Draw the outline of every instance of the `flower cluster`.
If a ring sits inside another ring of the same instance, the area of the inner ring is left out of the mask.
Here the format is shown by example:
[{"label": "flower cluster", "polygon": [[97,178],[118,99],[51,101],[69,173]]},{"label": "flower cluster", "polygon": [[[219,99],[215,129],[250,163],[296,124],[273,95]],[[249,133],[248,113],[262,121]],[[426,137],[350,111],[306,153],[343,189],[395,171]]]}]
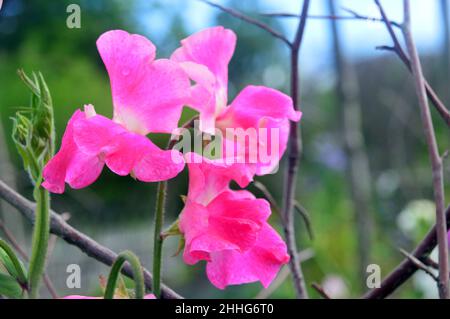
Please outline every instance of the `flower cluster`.
[{"label": "flower cluster", "polygon": [[[289,261],[285,243],[268,222],[271,211],[269,203],[263,199],[258,199],[247,190],[232,190],[229,185],[232,180],[244,189],[256,175],[266,175],[274,170],[286,148],[291,121],[300,121],[301,113],[295,110],[290,97],[276,90],[261,86],[246,86],[229,105],[227,101],[228,67],[236,45],[236,35],[230,30],[220,27],[214,27],[196,33],[181,41],[181,45],[169,59],[155,59],[156,47],[144,37],[117,30],[104,33],[97,41],[97,47],[110,78],[114,114],[112,120],[96,113],[92,105],[85,105],[83,111],[77,110],[69,121],[59,151],[47,164],[43,173],[43,186],[51,192],[62,193],[67,182],[72,188],[84,188],[95,181],[105,165],[117,175],[130,175],[143,182],[163,181],[175,177],[187,163],[189,174],[189,188],[184,208],[179,217],[179,228],[185,239],[183,258],[188,265],[206,260],[207,275],[212,284],[221,289],[229,285],[260,281],[264,287],[268,286],[282,265]],[[272,149],[266,161],[245,143],[245,139],[226,138],[221,141],[221,158],[207,158],[192,152],[183,155],[178,150],[161,150],[146,135],[150,133],[172,133],[177,131],[183,106],[188,106],[199,112],[200,131],[211,135],[231,129],[258,129],[254,143]],[[276,140],[268,137],[276,131]],[[242,148],[243,152],[235,153],[236,148]],[[235,160],[223,162],[224,158]]]}]

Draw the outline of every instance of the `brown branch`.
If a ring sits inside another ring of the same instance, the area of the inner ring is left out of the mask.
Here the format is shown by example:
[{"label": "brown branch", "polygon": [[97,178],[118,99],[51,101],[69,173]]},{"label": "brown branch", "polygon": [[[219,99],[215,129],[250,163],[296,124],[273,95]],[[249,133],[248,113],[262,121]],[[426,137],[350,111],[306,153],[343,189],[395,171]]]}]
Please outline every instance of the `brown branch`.
[{"label": "brown branch", "polygon": [[331,299],[331,298],[320,285],[316,283],[312,283],[311,285],[313,289],[314,288],[324,299]]},{"label": "brown branch", "polygon": [[439,294],[441,298],[449,299],[449,270],[448,251],[447,234],[445,214],[442,159],[439,152],[434,129],[427,98],[422,69],[418,54],[411,31],[410,10],[410,5],[409,0],[403,0],[404,12],[403,32],[408,52],[410,56],[411,62],[412,73],[414,77],[416,91],[421,112],[423,127],[426,138],[432,169],[434,199],[436,207],[436,221],[439,256],[439,283],[438,281]]},{"label": "brown branch", "polygon": [[[6,226],[2,220],[0,220],[0,228],[4,234],[7,240],[22,258],[23,260],[28,261],[29,261],[29,257],[25,251],[20,245],[13,234],[12,233]],[[59,297],[52,283],[50,278],[46,272],[44,272],[43,276],[43,280],[46,287],[51,296],[55,299],[59,298]]]},{"label": "brown branch", "polygon": [[[380,283],[380,288],[376,288],[366,293],[363,297],[367,299],[381,299],[385,298],[391,294],[411,277],[419,268],[408,258],[406,258]],[[423,261],[427,259],[429,255],[437,245],[436,226],[433,227],[419,244],[410,254],[419,260]],[[446,210],[446,222],[447,230],[450,226],[450,206],[448,206]]]},{"label": "brown branch", "polygon": [[415,266],[417,266],[418,269],[422,270],[435,280],[437,283],[439,279],[438,278],[425,264],[415,257],[403,249],[401,248],[399,249],[402,254],[412,262],[413,262]]},{"label": "brown branch", "polygon": [[[351,14],[350,16],[342,16],[333,14],[331,15],[308,15],[306,19],[315,20],[349,20],[376,22],[384,23],[384,19],[363,15],[362,15],[350,9],[343,8],[343,10]],[[274,13],[261,13],[261,15],[266,17],[281,18],[300,18],[300,15],[291,13],[276,12]],[[393,21],[389,23],[391,23],[395,27],[399,28],[402,26],[398,23]]]},{"label": "brown branch", "polygon": [[[392,27],[392,23],[387,16],[387,15],[379,0],[374,0],[377,6],[391,38],[393,42],[393,46],[378,46],[377,49],[386,50],[391,51],[396,53],[396,54],[404,64],[410,72],[412,72],[411,63],[407,55],[403,49]],[[423,80],[428,98],[430,99],[433,104],[435,108],[442,118],[446,124],[450,127],[450,112],[438,96],[430,85],[424,77]]]},{"label": "brown branch", "polygon": [[[63,239],[69,244],[76,246],[83,252],[89,256],[109,266],[116,260],[118,255],[110,249],[100,244],[85,234],[79,231],[65,222],[61,216],[53,211],[51,211],[51,221],[50,232]],[[33,223],[35,216],[34,212],[35,204],[22,196],[16,192],[0,180],[0,197],[17,209],[23,216]],[[182,297],[174,291],[165,285],[161,286],[161,297],[169,299],[178,299]],[[144,278],[147,289],[152,290],[152,276],[150,272],[144,269]],[[123,268],[122,273],[131,278],[133,277],[133,272],[128,262]]]},{"label": "brown branch", "polygon": [[306,230],[307,228],[308,235],[311,240],[314,240],[314,233],[313,229],[310,215],[306,209],[306,208],[302,206],[299,202],[295,200],[294,203],[294,207],[295,209],[299,214],[302,218],[305,224]]},{"label": "brown branch", "polygon": [[[283,227],[285,235],[288,252],[291,257],[289,263],[290,269],[293,276],[293,280],[297,298],[303,299],[308,297],[305,282],[297,248],[294,225],[293,210],[295,194],[295,188],[301,151],[301,136],[297,122],[290,122],[289,148],[288,153],[288,163],[285,178],[283,205]],[[295,110],[298,110],[298,99],[300,95],[299,88],[299,66],[298,64],[299,52],[303,37],[304,31],[306,24],[310,1],[304,0],[301,11],[301,15],[294,41],[291,47],[291,96]]]},{"label": "brown branch", "polygon": [[217,8],[231,15],[250,24],[254,25],[263,30],[267,32],[276,38],[280,39],[290,47],[292,45],[288,39],[283,35],[279,32],[275,30],[268,25],[248,16],[238,11],[221,5],[207,0],[198,0],[216,8]]}]

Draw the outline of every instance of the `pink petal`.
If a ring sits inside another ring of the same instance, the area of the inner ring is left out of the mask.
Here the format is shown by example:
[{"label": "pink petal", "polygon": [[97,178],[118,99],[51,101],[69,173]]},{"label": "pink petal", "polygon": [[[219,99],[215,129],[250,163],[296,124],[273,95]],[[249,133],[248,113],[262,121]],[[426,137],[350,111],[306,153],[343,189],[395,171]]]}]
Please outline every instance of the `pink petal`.
[{"label": "pink petal", "polygon": [[300,120],[301,116],[301,112],[294,110],[292,100],[289,96],[277,90],[262,86],[253,86],[251,85],[244,88],[238,95],[231,104],[223,113],[218,120],[229,121],[233,121],[242,128],[255,127],[262,117],[263,118],[268,117],[279,120],[288,119],[296,122]]},{"label": "pink petal", "polygon": [[187,153],[185,156],[189,171],[189,188],[188,197],[194,201],[206,205],[220,193],[227,189],[229,184],[232,180],[236,181],[240,187],[246,187],[252,180],[254,173],[249,170],[242,164],[232,164],[228,165],[221,160],[211,160],[194,153]]},{"label": "pink petal", "polygon": [[[295,111],[290,97],[276,90],[261,86],[247,86],[224,111],[217,119],[216,126],[224,132],[228,129],[234,129],[253,130],[256,137],[257,148],[244,139],[240,144],[233,139],[225,141],[224,148],[229,147],[228,150],[232,150],[239,154],[244,153],[244,161],[249,164],[257,164],[257,175],[263,175],[269,173],[277,166],[286,149],[290,127],[290,121],[299,121],[301,117],[301,112]],[[231,153],[225,150],[224,153]]]},{"label": "pink petal", "polygon": [[221,109],[225,107],[227,102],[228,69],[228,65],[234,52],[236,41],[236,36],[233,31],[220,26],[209,28],[196,33],[181,41],[182,46],[173,53],[171,60],[179,62],[192,80],[204,89],[197,89],[192,92],[191,106],[200,112],[200,130],[214,135],[214,119]]},{"label": "pink petal", "polygon": [[246,283],[260,281],[266,289],[273,280],[278,272],[281,266],[289,261],[286,246],[282,239],[270,225],[266,224],[259,233],[256,244],[248,251],[242,252],[231,250],[210,253],[211,261],[207,263],[207,274],[209,279],[214,285],[220,289],[224,289],[226,286]]},{"label": "pink petal", "polygon": [[249,249],[254,245],[260,230],[270,214],[270,207],[266,200],[256,199],[249,193],[245,191],[233,191],[229,190],[224,192],[219,195],[206,207],[192,201],[188,198],[186,205],[180,217],[180,230],[184,233],[186,244],[184,255],[184,259],[186,263],[191,264],[195,263],[199,260],[209,260],[210,253],[227,250],[233,250],[244,251]]},{"label": "pink petal", "polygon": [[92,154],[103,158],[107,166],[114,172],[119,175],[125,176],[131,173],[139,180],[147,182],[166,180],[176,176],[184,167],[184,162],[179,152],[162,150],[157,147],[146,137],[129,131],[120,125],[100,115],[97,115],[85,120],[77,122],[74,126],[74,134],[76,143],[80,150],[86,153]]},{"label": "pink petal", "polygon": [[73,188],[82,188],[88,186],[96,180],[102,171],[103,166],[103,162],[94,154],[85,153],[78,148],[73,138],[73,128],[75,123],[85,120],[86,117],[83,111],[77,110],[69,121],[63,136],[61,148],[58,152],[46,165],[43,172],[44,181],[41,185],[51,192],[56,193],[64,193],[65,181]]},{"label": "pink petal", "polygon": [[97,47],[109,74],[112,92],[114,108],[114,120],[126,126],[128,130],[144,135],[151,132],[171,133],[177,126],[183,105],[189,100],[189,80],[185,73],[177,63],[169,60],[155,60],[155,47],[149,40],[142,36],[128,33],[120,30],[103,33],[97,41]]}]

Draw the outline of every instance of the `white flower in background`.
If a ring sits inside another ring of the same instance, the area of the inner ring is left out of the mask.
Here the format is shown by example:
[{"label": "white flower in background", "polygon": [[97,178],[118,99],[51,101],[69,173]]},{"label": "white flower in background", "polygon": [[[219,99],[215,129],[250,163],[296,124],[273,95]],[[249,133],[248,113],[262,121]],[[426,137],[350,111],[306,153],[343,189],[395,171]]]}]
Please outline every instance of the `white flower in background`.
[{"label": "white flower in background", "polygon": [[418,236],[423,235],[423,226],[427,227],[431,226],[434,222],[435,216],[435,205],[432,201],[424,199],[414,200],[408,203],[404,209],[400,213],[397,218],[397,224],[400,229],[408,236],[414,239]]},{"label": "white flower in background", "polygon": [[321,284],[321,285],[324,290],[330,297],[330,298],[335,299],[348,298],[349,294],[349,290],[347,285],[341,277],[337,275],[327,275],[323,280]]},{"label": "white flower in background", "polygon": [[[414,288],[423,294],[423,298],[428,299],[435,299],[439,298],[438,290],[436,288],[436,284],[435,280],[423,271],[417,271],[412,279]],[[438,250],[434,249],[430,255],[430,258],[434,260],[438,260]],[[437,272],[434,273],[437,275]]]}]

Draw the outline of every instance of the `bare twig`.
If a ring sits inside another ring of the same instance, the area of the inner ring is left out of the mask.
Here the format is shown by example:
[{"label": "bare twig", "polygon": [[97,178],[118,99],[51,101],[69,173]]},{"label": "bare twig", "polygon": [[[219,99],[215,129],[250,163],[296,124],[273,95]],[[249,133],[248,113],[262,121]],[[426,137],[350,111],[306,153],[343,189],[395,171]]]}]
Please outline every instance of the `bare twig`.
[{"label": "bare twig", "polygon": [[429,275],[430,275],[437,283],[439,279],[438,278],[426,265],[414,256],[409,253],[403,249],[401,248],[399,248],[400,252],[407,258],[412,262],[413,262],[416,267],[417,265],[417,268],[422,270]]},{"label": "bare twig", "polygon": [[[29,257],[25,251],[19,244],[15,237],[12,233],[6,226],[3,222],[4,221],[0,220],[0,228],[8,241],[17,252],[25,261],[29,261]],[[44,283],[48,291],[53,298],[56,299],[59,297],[52,283],[50,278],[47,273],[44,273],[43,278]]]},{"label": "bare twig", "polygon": [[292,45],[288,39],[283,35],[266,24],[261,22],[242,13],[238,11],[221,5],[207,0],[198,0],[200,1],[217,8],[237,18],[246,22],[247,23],[254,25],[263,30],[267,32],[276,38],[280,39],[281,40],[289,46],[291,46]]},{"label": "bare twig", "polygon": [[[297,252],[293,213],[293,209],[295,194],[295,188],[298,168],[301,152],[301,136],[297,122],[291,122],[290,127],[288,161],[285,178],[283,205],[283,217],[284,221],[283,226],[288,250],[290,257],[289,265],[293,276],[293,280],[297,298],[303,299],[308,297],[304,278],[299,258]],[[310,1],[304,0],[301,12],[301,16],[294,41],[291,47],[291,97],[293,101],[294,108],[298,110],[298,99],[300,95],[299,88],[299,66],[298,64],[299,52],[303,37],[304,31],[306,24]]]},{"label": "bare twig", "polygon": [[[381,283],[379,288],[372,289],[363,296],[363,298],[370,299],[381,299],[385,298],[391,294],[411,277],[419,268],[409,258],[405,258]],[[436,226],[434,226],[414,250],[411,255],[423,262],[429,255],[437,245]],[[450,206],[448,206],[446,210],[446,225],[448,230],[450,224]]]},{"label": "bare twig", "polygon": [[437,262],[436,262],[428,256],[423,258],[422,257],[422,262],[426,265],[434,269],[438,270],[439,268],[439,266]]},{"label": "bare twig", "polygon": [[312,225],[310,215],[306,209],[297,201],[294,202],[294,207],[298,213],[299,213],[302,218],[304,222],[309,236],[311,240],[314,240],[314,234]]},{"label": "bare twig", "polygon": [[[350,9],[343,8],[343,10],[351,14],[352,15],[346,16],[342,16],[333,14],[331,15],[308,15],[307,18],[311,20],[353,20],[367,22],[367,21],[372,22],[379,22],[384,23],[382,18],[373,17],[360,14]],[[291,13],[276,12],[274,13],[261,13],[261,15],[266,17],[283,18],[300,18],[300,15]],[[391,23],[395,27],[399,28],[402,26],[398,23],[393,21],[389,23]]]},{"label": "bare twig", "polygon": [[416,90],[418,97],[424,131],[426,138],[432,169],[432,174],[434,197],[436,208],[436,221],[439,256],[439,280],[438,285],[440,297],[447,299],[450,297],[449,290],[449,269],[448,252],[447,233],[445,215],[442,159],[439,153],[432,120],[426,94],[426,90],[420,61],[411,31],[410,12],[410,5],[409,0],[403,0],[404,12],[403,32],[406,44],[411,60],[412,73],[414,77]]},{"label": "bare twig", "polygon": [[[374,0],[377,6],[384,21],[389,34],[393,42],[393,46],[378,46],[377,49],[391,51],[396,53],[396,54],[408,69],[412,73],[411,63],[407,55],[403,49],[392,27],[392,23],[387,16],[387,15],[379,0]],[[433,105],[447,125],[450,126],[450,112],[444,104],[439,98],[433,89],[426,80],[424,77],[423,80],[428,98],[432,101]]]},{"label": "bare twig", "polygon": [[[77,247],[83,252],[89,256],[109,266],[116,260],[118,255],[110,249],[100,244],[85,234],[79,231],[65,222],[61,216],[53,211],[51,211],[51,221],[50,232],[56,235],[64,240],[68,243]],[[0,179],[0,197],[17,209],[25,217],[33,223],[35,216],[34,213],[35,203],[28,200],[13,190],[2,181]],[[165,285],[161,285],[162,298],[175,299],[183,298],[174,291]],[[147,289],[152,290],[152,275],[148,270],[144,270],[144,278]],[[123,268],[122,273],[131,278],[133,277],[132,269],[128,263]]]},{"label": "bare twig", "polygon": [[320,285],[316,283],[312,283],[311,286],[325,299],[331,299],[331,298]]}]

